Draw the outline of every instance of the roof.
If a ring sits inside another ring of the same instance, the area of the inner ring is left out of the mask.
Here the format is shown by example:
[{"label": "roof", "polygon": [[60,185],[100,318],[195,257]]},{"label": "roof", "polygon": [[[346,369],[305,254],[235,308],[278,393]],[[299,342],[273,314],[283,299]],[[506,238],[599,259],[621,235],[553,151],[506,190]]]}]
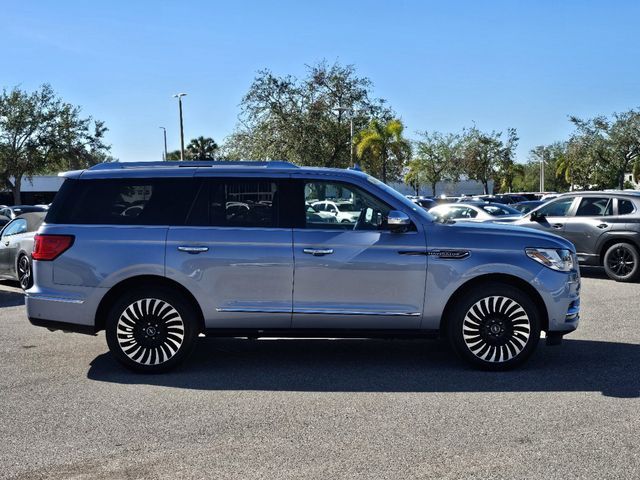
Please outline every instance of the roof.
[{"label": "roof", "polygon": [[635,198],[640,197],[640,191],[630,190],[608,190],[604,191],[582,191],[566,192],[559,195],[559,197],[564,196],[574,195],[587,196],[593,196],[597,195],[601,196],[604,195],[627,196],[633,197]]},{"label": "roof", "polygon": [[353,169],[326,168],[318,167],[300,167],[290,162],[278,161],[169,161],[165,162],[111,162],[99,164],[85,170],[80,170],[60,173],[62,177],[81,178],[148,177],[186,177],[213,172],[218,173],[233,174],[260,173],[297,174],[313,172],[318,173],[325,173],[346,174],[360,176],[367,176],[362,171]]}]

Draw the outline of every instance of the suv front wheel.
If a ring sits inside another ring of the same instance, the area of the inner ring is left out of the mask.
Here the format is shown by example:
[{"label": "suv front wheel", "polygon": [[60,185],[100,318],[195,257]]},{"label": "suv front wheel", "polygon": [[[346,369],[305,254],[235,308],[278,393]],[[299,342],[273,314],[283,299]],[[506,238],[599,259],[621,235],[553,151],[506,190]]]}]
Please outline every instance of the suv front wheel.
[{"label": "suv front wheel", "polygon": [[193,348],[198,332],[196,316],[190,304],[180,295],[163,287],[148,287],[126,294],[117,301],[111,309],[106,322],[106,338],[110,350],[121,363],[132,370],[145,373],[157,373],[169,370],[184,360]]},{"label": "suv front wheel", "polygon": [[472,288],[452,309],[448,324],[448,334],[451,345],[460,356],[480,368],[491,370],[504,370],[515,367],[525,361],[533,352],[539,340],[540,334],[540,323],[538,309],[529,296],[521,290],[507,284],[493,282]]}]

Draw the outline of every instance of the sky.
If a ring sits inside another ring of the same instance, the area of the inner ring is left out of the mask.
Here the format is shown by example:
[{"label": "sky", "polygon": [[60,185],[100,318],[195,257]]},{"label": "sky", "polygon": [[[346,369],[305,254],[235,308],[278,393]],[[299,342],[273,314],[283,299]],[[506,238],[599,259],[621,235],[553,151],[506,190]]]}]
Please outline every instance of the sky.
[{"label": "sky", "polygon": [[48,82],[65,101],[81,106],[83,114],[105,121],[112,155],[123,161],[161,160],[163,145],[161,125],[167,128],[169,150],[179,149],[178,107],[172,95],[183,91],[185,140],[201,135],[213,137],[220,145],[236,126],[240,102],[258,71],[267,68],[277,75],[305,76],[306,66],[324,60],[355,65],[358,74],[372,79],[374,96],[385,98],[405,124],[408,138],[416,138],[418,131],[456,132],[473,124],[486,131],[516,128],[520,137],[517,161],[526,162],[533,147],[567,138],[572,130],[568,115],[587,117],[640,107],[640,37],[637,26],[640,2],[636,1],[395,1],[204,1],[16,1],[0,0],[0,87],[31,90]]}]

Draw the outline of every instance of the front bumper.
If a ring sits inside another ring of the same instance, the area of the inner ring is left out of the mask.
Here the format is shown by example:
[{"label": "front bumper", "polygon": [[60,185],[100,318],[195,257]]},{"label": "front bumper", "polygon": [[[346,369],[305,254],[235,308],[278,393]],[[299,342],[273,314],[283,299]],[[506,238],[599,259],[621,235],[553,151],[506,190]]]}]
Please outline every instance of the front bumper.
[{"label": "front bumper", "polygon": [[581,284],[579,271],[569,273],[557,272],[545,267],[536,277],[532,283],[541,295],[547,309],[548,319],[548,332],[555,332],[565,334],[573,331],[578,327],[580,319],[580,288]]}]

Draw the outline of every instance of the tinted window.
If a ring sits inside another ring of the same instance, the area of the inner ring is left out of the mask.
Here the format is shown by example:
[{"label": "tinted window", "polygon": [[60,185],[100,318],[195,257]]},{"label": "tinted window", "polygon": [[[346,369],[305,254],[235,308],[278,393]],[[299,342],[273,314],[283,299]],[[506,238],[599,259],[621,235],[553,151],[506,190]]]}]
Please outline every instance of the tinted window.
[{"label": "tinted window", "polygon": [[160,179],[129,179],[67,180],[56,197],[45,220],[49,223],[127,225],[180,225],[184,223],[198,188],[197,180],[189,178],[164,178]]},{"label": "tinted window", "polygon": [[576,216],[609,216],[613,214],[612,209],[612,199],[604,197],[585,197],[581,199],[580,204],[576,212]]},{"label": "tinted window", "polygon": [[538,211],[538,213],[545,216],[567,216],[574,199],[574,197],[567,197],[550,203],[542,207]]},{"label": "tinted window", "polygon": [[489,204],[487,205],[482,205],[480,208],[491,215],[496,216],[518,215],[520,212],[514,208],[509,207],[506,205],[501,205]]},{"label": "tinted window", "polygon": [[27,221],[24,219],[17,219],[12,222],[8,224],[2,234],[4,236],[9,236],[24,233],[27,231]]},{"label": "tinted window", "polygon": [[339,209],[331,208],[327,211],[314,215],[306,214],[305,228],[332,228],[350,230],[375,230],[385,228],[385,224],[390,208],[386,203],[367,192],[355,186],[337,182],[310,181],[305,183],[304,191],[305,203],[315,204],[319,202],[323,202],[328,199],[338,205]]},{"label": "tinted window", "polygon": [[277,213],[278,193],[277,185],[274,181],[249,179],[211,179],[206,181],[202,188],[188,222],[191,225],[201,225],[225,227],[250,227],[269,228],[278,226],[278,217]]},{"label": "tinted window", "polygon": [[618,199],[618,213],[619,215],[623,215],[633,213],[634,209],[633,203],[631,201],[622,199]]}]

